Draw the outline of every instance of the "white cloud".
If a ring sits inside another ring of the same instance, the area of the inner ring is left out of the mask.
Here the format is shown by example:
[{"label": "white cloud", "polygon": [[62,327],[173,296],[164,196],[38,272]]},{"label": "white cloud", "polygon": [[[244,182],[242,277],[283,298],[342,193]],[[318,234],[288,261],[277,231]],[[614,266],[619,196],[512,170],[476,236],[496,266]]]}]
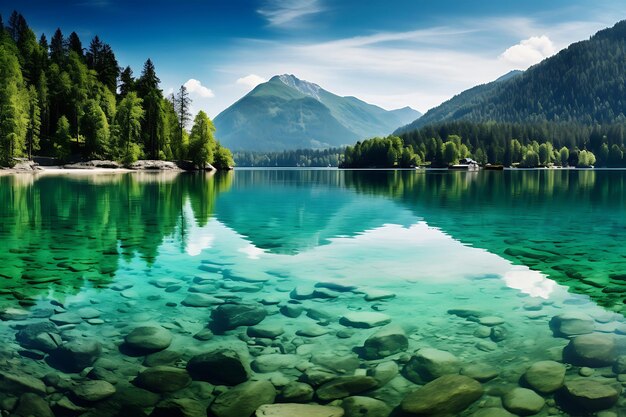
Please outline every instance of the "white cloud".
[{"label": "white cloud", "polygon": [[506,49],[500,56],[500,59],[516,66],[521,69],[525,69],[556,53],[557,49],[551,39],[545,35],[540,36],[533,36],[527,39],[523,40],[519,43]]},{"label": "white cloud", "polygon": [[324,10],[319,0],[267,0],[265,5],[257,11],[268,21],[270,26],[280,26],[289,27],[295,25],[306,17],[319,13]]},{"label": "white cloud", "polygon": [[246,87],[253,88],[262,83],[266,81],[266,79],[262,77],[255,74],[250,74],[246,76],[238,79],[237,78],[236,84],[245,86]]},{"label": "white cloud", "polygon": [[191,94],[195,94],[203,98],[212,98],[215,96],[212,90],[202,85],[201,82],[195,79],[190,79],[183,84]]}]

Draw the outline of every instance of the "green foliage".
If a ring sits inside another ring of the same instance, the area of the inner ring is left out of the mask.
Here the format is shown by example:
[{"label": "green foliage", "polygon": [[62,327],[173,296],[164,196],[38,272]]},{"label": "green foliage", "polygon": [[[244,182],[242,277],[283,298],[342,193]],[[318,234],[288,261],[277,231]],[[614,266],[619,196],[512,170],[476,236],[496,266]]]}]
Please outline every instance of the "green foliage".
[{"label": "green foliage", "polygon": [[624,101],[624,91],[626,68],[626,21],[621,21],[612,28],[602,30],[588,40],[576,43],[520,74],[501,82],[495,82],[466,91],[449,101],[431,110],[411,124],[399,130],[398,134],[421,128],[429,124],[455,121],[529,123],[547,121],[556,123],[575,122],[586,125],[623,123],[626,112]]},{"label": "green foliage", "polygon": [[219,170],[227,170],[235,166],[235,164],[232,153],[231,154],[230,150],[224,147],[218,142],[217,142],[215,151],[214,156],[214,160],[212,165]]},{"label": "green foliage", "polygon": [[420,158],[415,157],[412,149],[407,151],[401,138],[394,136],[390,136],[383,138],[374,138],[359,142],[353,147],[347,147],[344,154],[344,160],[340,167],[349,168],[392,168],[396,167],[403,168],[408,168],[416,165],[413,164],[420,162]]},{"label": "green foliage", "polygon": [[28,158],[32,158],[32,152],[40,149],[39,143],[41,130],[41,113],[39,103],[38,95],[37,91],[33,85],[31,85],[28,91],[29,100],[28,105],[28,121],[26,138],[27,142],[26,144],[27,148]]},{"label": "green foliage", "polygon": [[54,137],[54,153],[57,158],[64,160],[69,156],[70,152],[70,140],[71,142],[70,125],[68,119],[64,116],[58,119],[56,131]]},{"label": "green foliage", "polygon": [[[86,52],[78,35],[74,31],[66,39],[60,29],[56,30],[49,44],[44,34],[38,40],[22,15],[14,12],[6,29],[0,28],[0,165],[11,165],[16,157],[29,156],[38,151],[43,155],[55,155],[65,159],[71,154],[83,158],[116,158],[132,161],[145,156],[162,159],[186,159],[189,153],[188,133],[185,128],[189,118],[190,97],[183,85],[177,100],[165,100],[159,87],[160,81],[151,60],[147,60],[140,78],[135,81],[131,67],[126,67],[121,74],[113,49],[95,36]],[[200,149],[205,158],[213,159],[214,144]],[[228,153],[224,150],[223,161],[228,160]],[[116,94],[120,78],[120,95]]]},{"label": "green foliage", "polygon": [[105,114],[98,103],[94,100],[88,100],[84,110],[84,115],[81,121],[81,129],[85,139],[85,154],[90,158],[103,158],[109,154],[109,140],[110,136],[109,125]]},{"label": "green foliage", "polygon": [[214,160],[214,154],[216,147],[216,142],[214,138],[215,127],[205,112],[200,111],[194,119],[194,123],[189,137],[190,155],[195,166],[200,169],[203,169]]},{"label": "green foliage", "polygon": [[332,148],[321,150],[307,149],[289,150],[278,152],[267,153],[255,152],[235,152],[234,159],[237,166],[244,167],[337,167],[342,159],[344,154],[345,148]]},{"label": "green foliage", "polygon": [[595,164],[596,160],[595,156],[592,152],[585,150],[581,150],[578,156],[578,160],[577,167],[586,168],[591,167]]},{"label": "green foliage", "polygon": [[562,147],[559,152],[559,161],[562,167],[563,166],[568,166],[569,156],[569,151],[566,147]]},{"label": "green foliage", "polygon": [[539,153],[529,148],[524,155],[521,162],[519,164],[520,167],[527,168],[535,168],[540,166],[541,162]]},{"label": "green foliage", "polygon": [[118,157],[125,163],[133,162],[137,160],[140,154],[139,142],[141,138],[141,122],[144,116],[144,111],[142,107],[142,101],[135,92],[130,92],[120,103],[118,107],[115,122],[117,126],[115,130],[117,136],[116,139]]},{"label": "green foliage", "polygon": [[13,165],[13,158],[22,156],[25,148],[28,121],[29,95],[24,85],[22,75],[17,58],[14,53],[3,45],[0,45],[0,164],[7,165]]},{"label": "green foliage", "polygon": [[443,146],[443,161],[448,165],[452,165],[458,163],[460,156],[459,150],[457,144],[453,141],[446,141]]}]

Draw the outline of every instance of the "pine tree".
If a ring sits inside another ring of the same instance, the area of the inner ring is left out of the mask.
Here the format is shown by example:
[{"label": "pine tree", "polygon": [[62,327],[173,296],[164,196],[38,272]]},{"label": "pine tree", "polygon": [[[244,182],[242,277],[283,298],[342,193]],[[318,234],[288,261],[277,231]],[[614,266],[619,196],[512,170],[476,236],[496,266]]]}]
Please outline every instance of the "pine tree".
[{"label": "pine tree", "polygon": [[144,149],[150,159],[155,159],[159,158],[163,137],[164,113],[162,106],[163,97],[162,92],[159,88],[160,81],[156,74],[155,66],[149,58],[145,63],[142,73],[136,84],[137,94],[143,101],[143,107],[145,111],[145,115],[142,125]]},{"label": "pine tree", "polygon": [[175,109],[177,114],[179,127],[179,140],[182,144],[184,135],[184,130],[186,126],[191,119],[190,107],[192,102],[186,87],[182,84],[177,95],[173,97],[173,101]]},{"label": "pine tree", "polygon": [[28,91],[29,98],[27,136],[26,134],[28,159],[32,159],[33,152],[40,149],[39,141],[40,143],[41,121],[41,113],[37,89],[32,84]]},{"label": "pine tree", "polygon": [[69,52],[74,51],[83,61],[84,57],[84,49],[83,51],[82,43],[79,37],[76,33],[77,32],[72,32],[69,36],[67,40],[67,45],[66,50]]},{"label": "pine tree", "polygon": [[82,131],[85,138],[85,152],[88,157],[93,158],[103,158],[108,156],[109,150],[109,139],[110,135],[109,126],[106,116],[96,100],[90,99],[85,106],[84,115],[81,121]]},{"label": "pine tree", "polygon": [[133,70],[128,66],[123,69],[120,75],[120,89],[119,98],[122,99],[126,97],[129,92],[135,91],[135,80],[133,76]]},{"label": "pine tree", "polygon": [[142,107],[142,101],[135,92],[129,92],[125,98],[120,103],[118,107],[116,117],[117,149],[121,160],[128,164],[136,161],[139,155],[140,151],[139,143],[141,138],[141,124],[144,114]]},{"label": "pine tree", "polygon": [[2,45],[0,45],[0,164],[7,165],[12,165],[14,157],[22,156],[24,148],[28,118],[28,95],[27,91],[24,87],[23,80],[17,57],[10,51]]},{"label": "pine tree", "polygon": [[57,126],[54,137],[53,146],[56,157],[62,160],[64,160],[69,156],[70,152],[70,143],[71,139],[70,126],[68,119],[63,115],[58,119]]},{"label": "pine tree", "polygon": [[65,60],[66,53],[64,37],[59,27],[55,32],[51,40],[50,45],[50,58],[51,62],[61,65]]}]

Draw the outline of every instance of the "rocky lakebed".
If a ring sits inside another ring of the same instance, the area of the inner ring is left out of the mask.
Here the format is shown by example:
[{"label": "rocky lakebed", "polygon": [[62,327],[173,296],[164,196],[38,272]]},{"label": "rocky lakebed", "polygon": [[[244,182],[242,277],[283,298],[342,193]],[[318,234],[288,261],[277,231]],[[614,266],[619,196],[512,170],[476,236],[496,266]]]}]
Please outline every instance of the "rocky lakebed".
[{"label": "rocky lakebed", "polygon": [[[0,407],[3,415],[27,417],[84,416],[289,417],[478,416],[576,415],[619,416],[626,407],[622,389],[626,382],[626,322],[621,315],[600,310],[583,297],[564,293],[559,302],[510,290],[510,313],[492,308],[502,302],[497,277],[482,277],[475,280],[487,302],[477,305],[457,286],[421,288],[417,297],[408,290],[416,283],[396,283],[396,291],[323,280],[295,284],[279,270],[242,275],[232,264],[202,261],[196,273],[177,277],[153,271],[143,281],[116,281],[107,291],[107,297],[91,297],[90,292],[69,302],[42,300],[29,308],[7,307],[1,312],[3,341],[0,377]],[[455,307],[433,302],[444,295]]]}]

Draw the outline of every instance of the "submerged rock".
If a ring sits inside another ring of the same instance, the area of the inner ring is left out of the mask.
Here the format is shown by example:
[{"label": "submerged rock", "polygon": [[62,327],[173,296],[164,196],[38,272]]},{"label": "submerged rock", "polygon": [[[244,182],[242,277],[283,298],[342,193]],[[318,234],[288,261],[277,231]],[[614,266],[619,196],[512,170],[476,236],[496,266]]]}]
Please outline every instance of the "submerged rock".
[{"label": "submerged rock", "polygon": [[415,383],[420,384],[434,380],[444,375],[453,374],[458,374],[461,368],[461,364],[457,357],[450,353],[432,348],[423,348],[416,353],[405,366],[403,371],[406,378]]},{"label": "submerged rock", "polygon": [[192,378],[195,380],[207,381],[213,384],[234,385],[239,384],[248,380],[250,374],[249,365],[241,356],[238,352],[230,349],[218,349],[213,351],[208,352],[194,356],[187,364],[187,369]]},{"label": "submerged rock", "polygon": [[373,398],[360,396],[352,396],[344,399],[341,405],[345,412],[345,417],[388,417],[392,410],[385,402]]},{"label": "submerged rock", "polygon": [[263,405],[274,403],[276,392],[274,387],[269,381],[250,381],[238,385],[218,396],[210,407],[211,412],[217,417],[244,417],[251,416],[257,409]]},{"label": "submerged rock", "polygon": [[155,366],[142,371],[137,377],[134,382],[139,387],[158,393],[178,391],[191,383],[191,379],[190,376],[186,370],[169,366]]},{"label": "submerged rock", "polygon": [[461,374],[467,376],[476,380],[480,382],[486,382],[497,377],[499,375],[499,371],[495,367],[485,364],[469,364],[461,369]]},{"label": "submerged rock", "polygon": [[403,329],[398,325],[390,325],[384,327],[373,334],[365,341],[363,352],[366,359],[380,359],[404,351],[408,348],[408,339]]},{"label": "submerged rock", "polygon": [[584,313],[576,311],[571,311],[553,317],[550,321],[550,327],[556,336],[561,336],[566,337],[592,333],[595,327],[595,322],[590,316]]},{"label": "submerged rock", "polygon": [[108,382],[100,380],[93,380],[89,381],[83,381],[73,388],[73,394],[81,400],[93,402],[102,400],[115,394],[116,390],[114,386]]},{"label": "submerged rock", "polygon": [[415,391],[411,392],[405,396],[400,406],[401,410],[410,416],[450,416],[455,415],[464,410],[481,397],[483,393],[483,389],[480,383],[466,376],[458,375],[445,375],[430,382]]},{"label": "submerged rock", "polygon": [[268,405],[263,405],[256,410],[255,417],[344,417],[344,410],[341,408],[333,406],[314,405],[306,404],[266,404]]},{"label": "submerged rock", "polygon": [[564,407],[579,411],[584,410],[590,412],[602,410],[610,408],[616,404],[619,398],[621,392],[621,388],[591,379],[584,378],[580,378],[565,382],[564,394],[562,398]]},{"label": "submerged rock", "polygon": [[25,417],[35,416],[36,417],[55,417],[55,416],[47,402],[44,399],[37,395],[32,393],[25,393],[20,396],[17,406],[12,415],[16,416]]},{"label": "submerged rock", "polygon": [[35,349],[47,352],[52,351],[62,344],[62,339],[58,333],[58,329],[52,322],[41,322],[27,325],[19,330],[16,335],[16,340],[24,349]]},{"label": "submerged rock", "polygon": [[340,323],[346,326],[358,328],[370,328],[374,327],[383,326],[391,322],[391,317],[385,314],[376,312],[351,312],[346,314],[340,319]]},{"label": "submerged rock", "polygon": [[303,326],[303,327],[296,331],[296,335],[306,337],[317,337],[325,335],[329,333],[328,329],[322,326],[314,324],[307,324]]},{"label": "submerged rock", "polygon": [[495,407],[487,407],[477,411],[470,416],[475,417],[515,417],[515,415],[510,413],[504,409]]},{"label": "submerged rock", "polygon": [[514,388],[503,396],[502,401],[505,408],[512,413],[522,416],[536,414],[544,407],[545,403],[544,399],[532,390],[524,388]]},{"label": "submerged rock", "polygon": [[335,378],[323,384],[317,389],[316,394],[319,399],[326,401],[347,397],[351,395],[356,394],[375,388],[378,384],[378,383],[373,377],[356,375],[354,376],[345,376]]},{"label": "submerged rock", "polygon": [[293,403],[308,402],[312,400],[314,393],[314,389],[308,384],[301,382],[291,382],[283,387],[279,397],[281,402]]},{"label": "submerged rock", "polygon": [[145,353],[155,352],[163,350],[170,346],[172,339],[171,333],[166,329],[159,326],[143,326],[133,329],[125,338],[125,342],[128,347],[134,350]]},{"label": "submerged rock", "polygon": [[572,339],[562,352],[566,361],[576,365],[592,367],[600,367],[612,365],[617,359],[617,350],[614,336],[609,334],[593,333],[578,336]]},{"label": "submerged rock", "polygon": [[274,372],[281,369],[292,368],[302,359],[297,355],[291,354],[277,354],[259,355],[252,363],[252,368],[256,371],[262,373]]},{"label": "submerged rock", "polygon": [[252,337],[267,338],[272,339],[276,338],[284,333],[284,330],[281,324],[277,322],[272,323],[262,323],[255,326],[249,327],[247,331],[248,336]]},{"label": "submerged rock", "polygon": [[79,372],[87,367],[92,365],[101,354],[102,350],[100,343],[92,340],[80,339],[76,339],[62,345],[52,352],[49,357],[49,361],[52,366],[63,371],[70,372]]},{"label": "submerged rock", "polygon": [[524,374],[524,379],[531,388],[540,393],[551,393],[556,391],[563,386],[566,369],[565,365],[554,361],[542,361],[534,363]]},{"label": "submerged rock", "polygon": [[224,300],[204,293],[195,292],[187,295],[185,299],[180,303],[183,305],[189,307],[211,307],[209,306],[224,304]]},{"label": "submerged rock", "polygon": [[10,393],[19,394],[25,392],[30,392],[40,394],[46,394],[46,385],[40,380],[28,375],[17,375],[6,372],[0,371],[0,392],[5,393]]},{"label": "submerged rock", "polygon": [[149,417],[207,417],[207,406],[196,400],[187,398],[169,398],[158,403]]},{"label": "submerged rock", "polygon": [[253,326],[258,324],[266,318],[267,312],[265,308],[261,305],[233,304],[224,304],[213,310],[212,317],[216,328],[224,330],[234,329],[240,326]]}]

